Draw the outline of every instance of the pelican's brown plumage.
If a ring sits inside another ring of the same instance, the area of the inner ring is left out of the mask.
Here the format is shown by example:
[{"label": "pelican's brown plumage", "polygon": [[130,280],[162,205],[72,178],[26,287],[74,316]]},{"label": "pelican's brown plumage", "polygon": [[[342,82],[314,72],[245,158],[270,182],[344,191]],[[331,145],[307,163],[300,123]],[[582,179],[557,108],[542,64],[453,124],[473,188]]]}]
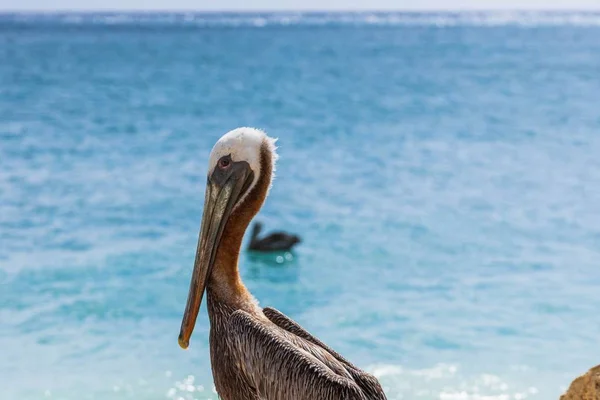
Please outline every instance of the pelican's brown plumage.
[{"label": "pelican's brown plumage", "polygon": [[377,379],[356,367],[283,314],[272,308],[261,308],[242,282],[238,270],[238,259],[243,236],[250,222],[262,206],[270,188],[276,157],[274,141],[261,131],[250,128],[239,128],[224,135],[217,143],[211,153],[202,223],[188,299],[179,337],[179,344],[186,349],[193,330],[203,294],[206,289],[210,324],[210,347],[212,371],[217,392],[222,400],[381,400],[387,399]]}]

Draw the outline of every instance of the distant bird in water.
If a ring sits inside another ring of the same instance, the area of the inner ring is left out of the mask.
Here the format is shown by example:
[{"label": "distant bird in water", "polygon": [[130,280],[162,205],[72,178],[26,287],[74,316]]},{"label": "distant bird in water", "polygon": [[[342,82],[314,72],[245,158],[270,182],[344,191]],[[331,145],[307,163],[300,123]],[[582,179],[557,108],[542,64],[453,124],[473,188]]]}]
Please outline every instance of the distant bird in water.
[{"label": "distant bird in water", "polygon": [[261,131],[250,128],[238,128],[224,135],[213,148],[209,160],[209,171],[200,234],[186,307],[179,336],[179,345],[187,349],[193,331],[204,292],[206,289],[210,324],[210,342],[211,364],[215,386],[221,400],[385,400],[386,396],[376,378],[358,368],[306,331],[298,324],[274,308],[261,308],[242,282],[238,270],[238,260],[243,236],[251,220],[261,208],[270,188],[276,157],[274,141]]},{"label": "distant bird in water", "polygon": [[249,250],[264,252],[289,251],[295,244],[302,242],[299,236],[280,231],[272,232],[262,238],[258,237],[262,229],[262,223],[258,222],[255,222],[252,231],[250,242],[248,246]]}]

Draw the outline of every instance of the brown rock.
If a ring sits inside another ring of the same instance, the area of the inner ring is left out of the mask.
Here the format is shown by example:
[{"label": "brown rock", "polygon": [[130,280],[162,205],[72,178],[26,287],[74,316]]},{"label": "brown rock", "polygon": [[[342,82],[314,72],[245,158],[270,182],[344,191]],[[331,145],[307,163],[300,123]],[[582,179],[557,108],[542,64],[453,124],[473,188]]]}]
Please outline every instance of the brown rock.
[{"label": "brown rock", "polygon": [[560,397],[560,400],[600,400],[600,365],[599,365],[589,370],[587,373],[577,378],[573,381],[565,394]]}]

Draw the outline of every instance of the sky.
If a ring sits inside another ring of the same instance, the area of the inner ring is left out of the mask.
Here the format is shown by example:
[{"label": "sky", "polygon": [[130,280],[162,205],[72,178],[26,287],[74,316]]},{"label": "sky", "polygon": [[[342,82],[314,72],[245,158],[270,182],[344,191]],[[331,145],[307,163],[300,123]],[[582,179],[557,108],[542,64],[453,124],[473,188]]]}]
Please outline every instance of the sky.
[{"label": "sky", "polygon": [[542,9],[546,10],[561,9],[575,10],[582,9],[591,9],[600,10],[600,0],[424,0],[420,1],[402,0],[257,0],[251,1],[235,0],[108,0],[0,0],[0,10],[146,10],[195,10],[202,11],[231,10],[247,11],[256,10],[471,10],[478,9],[482,10],[533,9]]}]

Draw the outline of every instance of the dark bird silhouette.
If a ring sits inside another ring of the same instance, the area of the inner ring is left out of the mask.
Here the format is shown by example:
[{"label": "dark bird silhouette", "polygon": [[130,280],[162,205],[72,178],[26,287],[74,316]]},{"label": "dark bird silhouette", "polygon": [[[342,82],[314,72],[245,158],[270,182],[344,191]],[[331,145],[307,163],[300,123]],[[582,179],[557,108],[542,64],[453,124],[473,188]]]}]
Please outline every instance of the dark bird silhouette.
[{"label": "dark bird silhouette", "polygon": [[179,345],[187,349],[193,331],[204,292],[207,292],[207,306],[210,323],[210,350],[212,371],[216,390],[222,400],[385,400],[386,396],[375,377],[359,369],[286,316],[273,308],[261,308],[242,282],[238,268],[238,261],[242,240],[248,225],[261,208],[270,188],[276,157],[274,142],[262,132],[251,128],[239,128],[224,135],[216,144],[211,153],[202,221],[188,298],[179,336]]},{"label": "dark bird silhouette", "polygon": [[262,229],[262,223],[255,221],[252,231],[250,242],[248,246],[249,250],[264,252],[289,251],[295,244],[302,242],[299,236],[281,231],[272,232],[262,238],[258,237]]}]

